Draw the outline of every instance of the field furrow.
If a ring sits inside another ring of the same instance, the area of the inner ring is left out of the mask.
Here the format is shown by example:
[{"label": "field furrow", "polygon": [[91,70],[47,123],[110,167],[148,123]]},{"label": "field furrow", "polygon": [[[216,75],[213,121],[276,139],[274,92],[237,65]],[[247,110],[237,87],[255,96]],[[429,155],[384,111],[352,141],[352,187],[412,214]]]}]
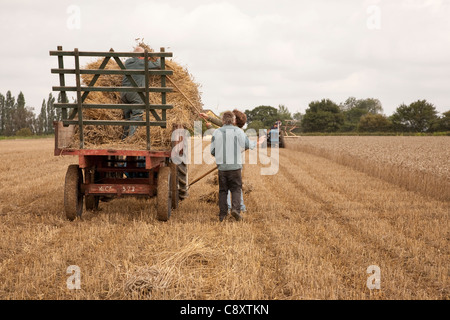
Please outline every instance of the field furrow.
[{"label": "field furrow", "polygon": [[[65,219],[63,200],[64,178],[68,165],[77,162],[77,157],[53,157],[53,139],[32,141],[0,141],[1,181],[0,190],[0,298],[11,299],[299,299],[448,299],[449,202],[427,195],[419,188],[412,188],[399,184],[398,176],[380,175],[381,169],[367,158],[368,167],[363,170],[359,165],[365,163],[358,150],[358,167],[340,160],[302,146],[279,150],[278,172],[274,175],[262,175],[261,171],[267,164],[245,164],[242,181],[252,188],[244,197],[248,212],[243,214],[244,220],[238,223],[230,215],[222,224],[218,220],[218,202],[204,197],[218,192],[218,185],[213,183],[215,171],[191,187],[188,198],[181,202],[168,221],[163,223],[156,219],[156,199],[123,198],[100,203],[100,211],[84,211],[82,218],[71,222]],[[67,267],[74,265],[81,269],[81,290],[70,290],[67,286]],[[367,268],[374,265],[381,269],[381,289],[369,289]],[[215,165],[193,164],[188,167],[191,181],[211,169]],[[407,149],[403,140],[401,150],[437,150],[440,142],[444,147],[447,140],[439,139],[428,146],[422,143]],[[429,156],[425,157],[437,172],[444,173],[448,164],[438,165],[446,156],[439,155],[434,163]],[[377,152],[382,148],[382,141],[357,140]],[[418,154],[406,157],[410,169],[423,156]],[[351,152],[350,140],[344,139],[346,152]],[[402,158],[398,151],[389,161]],[[372,167],[378,174],[370,174]]]}]

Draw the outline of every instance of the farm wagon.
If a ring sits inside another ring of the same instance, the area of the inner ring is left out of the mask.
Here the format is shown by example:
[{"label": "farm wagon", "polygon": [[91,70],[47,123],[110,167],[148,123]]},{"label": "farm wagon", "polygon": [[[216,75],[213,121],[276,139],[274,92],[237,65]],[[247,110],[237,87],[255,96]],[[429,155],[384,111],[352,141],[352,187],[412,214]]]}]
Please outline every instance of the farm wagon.
[{"label": "farm wagon", "polygon": [[[165,59],[173,55],[162,48],[157,52],[132,53],[128,52],[116,52],[112,49],[108,52],[85,52],[76,50],[64,52],[60,45],[56,51],[50,51],[50,56],[56,56],[58,60],[58,68],[51,69],[51,73],[59,75],[59,86],[54,86],[53,91],[60,92],[62,102],[54,104],[55,108],[61,108],[62,121],[54,122],[55,132],[55,156],[67,155],[78,156],[78,164],[69,165],[65,178],[64,193],[64,208],[66,216],[70,221],[82,216],[84,205],[87,210],[97,210],[102,199],[108,201],[112,199],[126,196],[143,197],[156,197],[156,210],[158,220],[167,221],[170,217],[172,209],[177,209],[179,201],[188,197],[188,168],[186,163],[175,164],[171,160],[171,150],[156,151],[151,149],[150,126],[167,127],[167,110],[174,107],[166,103],[166,94],[172,92],[172,88],[166,86],[166,76],[172,75],[173,71],[165,69]],[[96,126],[112,125],[117,126],[146,126],[146,150],[92,149],[85,149],[84,129],[85,125]],[[84,120],[82,110],[87,109],[126,109],[145,109],[145,119],[140,121],[110,120]],[[94,92],[138,92],[143,102],[142,104],[102,104],[84,103],[89,93]],[[100,75],[125,75],[130,81],[133,87],[104,87],[95,85]],[[143,57],[145,62],[145,70],[126,69],[120,57]],[[104,58],[98,69],[80,69],[80,57],[91,57]],[[159,56],[161,63],[160,69],[149,69],[147,60]],[[149,79],[150,75],[159,75],[161,79],[161,87],[149,87]],[[161,93],[161,104],[150,104],[150,92]],[[145,75],[145,87],[139,87],[131,75]],[[94,75],[88,86],[82,86],[80,77],[84,74]],[[74,68],[64,68],[64,60],[67,56],[74,57]],[[121,69],[113,70],[104,68],[112,58]],[[75,86],[65,85],[66,75],[75,75]],[[79,148],[69,147],[75,133],[79,135]],[[72,103],[68,102],[67,92],[76,92],[76,100]],[[171,144],[176,145],[184,138],[180,135],[178,140]],[[174,124],[173,130],[180,128]]]}]

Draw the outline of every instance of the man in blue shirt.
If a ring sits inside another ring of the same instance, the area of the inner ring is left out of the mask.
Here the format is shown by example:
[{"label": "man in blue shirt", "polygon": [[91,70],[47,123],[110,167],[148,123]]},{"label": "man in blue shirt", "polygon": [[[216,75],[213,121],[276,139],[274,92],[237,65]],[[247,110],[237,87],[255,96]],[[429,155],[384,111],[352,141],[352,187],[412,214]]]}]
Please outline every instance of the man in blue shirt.
[{"label": "man in blue shirt", "polygon": [[[200,113],[200,116],[207,121],[206,126],[208,130],[214,125],[218,127],[223,126],[222,120],[211,116],[205,113]],[[236,126],[242,129],[246,123],[247,119],[246,114],[236,109],[232,111],[236,118],[235,123]],[[240,209],[241,213],[246,212],[246,208],[243,197],[243,193],[241,190],[241,198]],[[228,211],[231,211],[231,193],[229,190],[227,198]],[[254,141],[249,141],[249,147],[252,151],[256,147],[257,143]],[[258,144],[260,144],[264,141],[258,141]]]},{"label": "man in blue shirt", "polygon": [[235,126],[236,116],[230,111],[226,111],[222,117],[223,126],[214,131],[211,141],[211,154],[215,157],[218,168],[219,182],[219,220],[223,221],[228,212],[227,195],[229,190],[231,193],[232,205],[231,212],[232,216],[238,221],[242,219],[240,212],[240,206],[242,187],[242,158],[241,151],[249,149],[251,143],[243,130]]}]

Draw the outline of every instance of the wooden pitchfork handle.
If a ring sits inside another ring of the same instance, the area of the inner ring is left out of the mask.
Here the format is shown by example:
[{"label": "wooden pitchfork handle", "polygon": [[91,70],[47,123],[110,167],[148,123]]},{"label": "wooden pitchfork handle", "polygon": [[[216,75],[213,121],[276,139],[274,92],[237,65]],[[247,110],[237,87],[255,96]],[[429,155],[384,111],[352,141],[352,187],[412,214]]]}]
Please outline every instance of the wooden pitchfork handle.
[{"label": "wooden pitchfork handle", "polygon": [[202,179],[209,174],[218,169],[218,167],[215,167],[213,168],[201,176],[195,179],[191,182],[189,183],[189,187],[190,186]]},{"label": "wooden pitchfork handle", "polygon": [[178,92],[182,94],[183,96],[198,113],[202,113],[202,111],[197,108],[191,101],[181,90],[175,83],[172,79],[167,76],[166,77],[171,83],[178,91]]}]

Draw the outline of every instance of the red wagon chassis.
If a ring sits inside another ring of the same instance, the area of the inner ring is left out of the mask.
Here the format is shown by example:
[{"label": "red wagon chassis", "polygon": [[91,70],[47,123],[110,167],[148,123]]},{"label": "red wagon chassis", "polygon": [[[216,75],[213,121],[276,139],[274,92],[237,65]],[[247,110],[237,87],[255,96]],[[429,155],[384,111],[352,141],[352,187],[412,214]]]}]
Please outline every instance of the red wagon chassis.
[{"label": "red wagon chassis", "polygon": [[[69,155],[78,156],[79,160],[79,168],[89,171],[92,174],[87,174],[84,182],[81,186],[81,191],[86,195],[116,195],[119,197],[126,194],[131,195],[145,195],[152,196],[156,194],[155,177],[152,173],[157,173],[160,168],[167,165],[167,160],[170,156],[170,151],[146,151],[124,150],[91,150],[85,149],[81,150],[67,149],[62,150],[55,150],[55,155]],[[131,173],[147,173],[149,178],[130,178],[125,176]],[[98,173],[98,177],[97,183],[92,177],[94,172]],[[138,163],[142,164],[142,167],[137,167]]]},{"label": "red wagon chassis", "polygon": [[157,197],[157,218],[162,221],[169,220],[172,209],[178,208],[178,201],[185,199],[188,195],[187,164],[174,165],[170,159],[172,150],[155,151],[149,150],[92,149],[76,149],[64,147],[73,135],[73,126],[66,127],[60,122],[54,122],[55,132],[55,143],[54,156],[78,156],[78,164],[69,166],[65,181],[65,208],[67,219],[72,220],[83,213],[83,198],[86,210],[97,210],[101,201],[107,201],[125,196]]}]

